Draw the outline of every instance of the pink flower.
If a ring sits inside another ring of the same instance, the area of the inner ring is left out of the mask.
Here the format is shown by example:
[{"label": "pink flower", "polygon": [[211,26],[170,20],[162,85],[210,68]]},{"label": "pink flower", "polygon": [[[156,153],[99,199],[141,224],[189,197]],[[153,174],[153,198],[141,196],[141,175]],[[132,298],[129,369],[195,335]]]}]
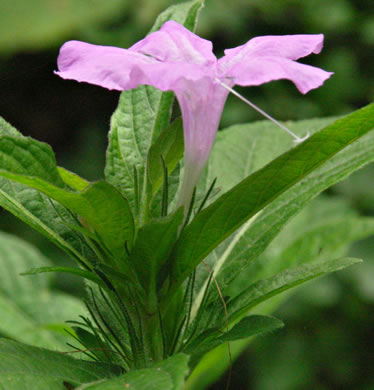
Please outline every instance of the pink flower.
[{"label": "pink flower", "polygon": [[58,59],[58,75],[63,78],[85,82],[120,91],[135,88],[141,84],[151,85],[163,91],[171,90],[175,93],[181,109],[184,126],[185,152],[185,171],[178,206],[184,205],[187,212],[194,188],[206,163],[213,144],[226,98],[229,92],[220,83],[231,87],[235,85],[248,86],[258,85],[280,79],[287,79],[292,81],[302,94],[321,85],[332,74],[321,69],[296,62],[295,60],[313,53],[317,54],[321,51],[323,43],[323,35],[301,35],[257,37],[236,48],[225,50],[225,56],[217,60],[212,51],[212,43],[199,37],[174,21],[167,21],[160,30],[151,34],[128,49],[92,45],[87,43],[76,41],[67,42],[62,46]]}]

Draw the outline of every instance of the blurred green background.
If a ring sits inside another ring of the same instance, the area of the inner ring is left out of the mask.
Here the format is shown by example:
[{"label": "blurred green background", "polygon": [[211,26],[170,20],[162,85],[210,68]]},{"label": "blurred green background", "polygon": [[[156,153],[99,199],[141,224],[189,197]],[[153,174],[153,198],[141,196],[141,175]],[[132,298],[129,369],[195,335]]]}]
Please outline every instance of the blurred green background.
[{"label": "blurred green background", "polygon": [[[59,47],[67,40],[76,39],[98,44],[128,47],[145,35],[160,11],[180,1],[162,0],[0,0],[0,115],[25,134],[53,145],[59,164],[92,180],[102,178],[110,116],[117,104],[119,94],[86,84],[63,80],[54,75]],[[371,239],[357,244],[350,252],[355,256],[363,256],[364,264],[299,289],[275,314],[285,321],[286,328],[276,334],[257,339],[232,368],[231,390],[312,390],[339,389],[374,390],[374,248]],[[320,55],[306,58],[305,62],[336,73],[322,88],[303,96],[286,80],[258,87],[237,89],[277,119],[292,120],[345,114],[374,100],[374,4],[372,0],[229,0],[207,0],[199,22],[198,34],[213,41],[216,53],[219,57],[225,48],[237,46],[258,35],[317,33],[325,33],[325,47]],[[329,191],[329,196],[342,197],[362,214],[372,215],[374,211],[374,171],[371,165]],[[66,256],[3,210],[0,214],[0,229],[11,232],[35,244],[57,264],[70,263]],[[260,119],[258,114],[230,95],[222,118],[221,127]],[[83,287],[78,280],[59,275],[55,287],[80,295]],[[228,378],[224,378],[210,389],[224,389]]]}]

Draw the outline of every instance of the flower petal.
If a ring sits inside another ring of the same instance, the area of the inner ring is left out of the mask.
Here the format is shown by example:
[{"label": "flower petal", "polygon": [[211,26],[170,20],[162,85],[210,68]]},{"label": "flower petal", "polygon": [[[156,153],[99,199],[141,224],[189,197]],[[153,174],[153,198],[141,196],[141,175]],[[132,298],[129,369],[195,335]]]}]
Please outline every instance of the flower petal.
[{"label": "flower petal", "polygon": [[324,37],[323,34],[317,34],[313,35],[296,35],[274,36],[265,36],[253,38],[243,45],[230,49],[224,50],[225,56],[219,60],[222,68],[227,69],[239,62],[244,61],[249,61],[254,57],[260,56],[269,57],[280,57],[295,60],[306,56],[312,53],[317,54],[322,50]]},{"label": "flower petal", "polygon": [[[156,62],[158,63],[147,64],[140,66],[135,66],[132,71],[130,77],[137,80],[141,84],[151,85],[163,91],[167,91],[170,90],[176,92],[185,90],[185,82],[196,84],[197,85],[206,79],[212,80],[214,76],[213,71],[209,68],[200,66],[195,64],[183,63],[168,63]],[[204,89],[200,87],[201,93],[205,93]]]},{"label": "flower petal", "polygon": [[309,90],[320,87],[333,73],[325,71],[319,68],[299,63],[288,59],[277,57],[263,57],[259,56],[251,59],[250,61],[238,63],[226,72],[225,76],[231,79],[235,84],[243,86],[254,86],[269,82],[274,80],[285,79],[291,80],[296,86],[301,93],[306,94]]},{"label": "flower petal", "polygon": [[159,31],[152,33],[142,40],[132,46],[129,50],[134,51],[151,56],[160,61],[188,63],[202,65],[208,65],[216,63],[216,58],[212,51],[212,42],[201,38],[190,31],[175,21],[168,21],[163,25]]},{"label": "flower petal", "polygon": [[148,56],[139,53],[135,51],[106,46],[99,46],[77,41],[71,41],[66,43],[62,46],[58,60],[58,65],[59,71],[55,73],[65,79],[72,79],[82,82],[86,82],[108,88],[122,91],[134,88],[141,84],[151,85],[164,91],[169,90],[177,91],[182,80],[197,81],[207,76],[213,77],[213,72],[210,68],[188,63],[179,63],[176,67],[175,63],[160,62]]},{"label": "flower petal", "polygon": [[54,73],[65,79],[72,79],[82,82],[86,82],[104,87],[109,89],[122,90],[132,89],[138,86],[140,82],[135,78],[130,76],[134,67],[140,67],[156,61],[138,53],[123,49],[114,47],[94,45],[78,41],[69,41],[61,47],[58,59],[58,71]]}]

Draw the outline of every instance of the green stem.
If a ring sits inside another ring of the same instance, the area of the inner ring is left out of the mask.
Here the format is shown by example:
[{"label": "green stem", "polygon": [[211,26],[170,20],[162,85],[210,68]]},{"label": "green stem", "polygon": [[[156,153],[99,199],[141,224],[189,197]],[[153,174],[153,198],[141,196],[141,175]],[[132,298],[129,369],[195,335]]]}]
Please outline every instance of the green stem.
[{"label": "green stem", "polygon": [[148,314],[144,312],[141,313],[142,320],[142,324],[144,340],[144,346],[147,363],[152,364],[155,362],[160,361],[164,359],[164,342],[162,325],[160,319],[158,311],[151,314]]}]

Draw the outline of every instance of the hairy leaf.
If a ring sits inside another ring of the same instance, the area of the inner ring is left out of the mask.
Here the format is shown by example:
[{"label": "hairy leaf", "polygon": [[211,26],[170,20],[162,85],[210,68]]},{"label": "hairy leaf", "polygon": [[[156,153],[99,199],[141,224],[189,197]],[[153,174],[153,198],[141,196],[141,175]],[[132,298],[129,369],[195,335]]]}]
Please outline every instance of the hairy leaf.
[{"label": "hairy leaf", "polygon": [[91,272],[78,268],[69,267],[53,266],[51,267],[48,266],[44,267],[33,268],[21,274],[23,276],[28,276],[35,275],[43,273],[53,273],[57,272],[66,273],[88,279],[92,281],[102,287],[105,287],[105,285],[99,277],[95,273]]},{"label": "hairy leaf", "polygon": [[[88,262],[92,262],[94,255],[81,236],[72,231],[67,225],[74,225],[76,222],[65,208],[61,205],[53,201],[40,192],[10,180],[0,177],[0,205],[42,234],[74,258],[87,258]],[[0,135],[24,138],[17,130],[0,117]],[[81,262],[86,262],[82,259]]]},{"label": "hairy leaf", "polygon": [[300,267],[288,269],[266,280],[261,280],[251,285],[244,291],[232,300],[228,302],[227,307],[229,314],[230,321],[234,321],[246,314],[254,307],[264,301],[280,293],[303,283],[309,280],[340,270],[362,261],[360,259],[350,258],[342,258],[316,263],[306,264]]},{"label": "hairy leaf", "polygon": [[31,344],[44,347],[66,349],[65,342],[71,338],[62,330],[69,327],[65,324],[65,320],[78,320],[79,315],[85,313],[84,305],[80,300],[61,292],[52,292],[49,288],[51,281],[50,275],[36,275],[32,277],[24,277],[19,274],[33,267],[50,266],[50,262],[35,248],[29,244],[15,237],[5,233],[0,233],[0,265],[1,269],[0,278],[0,334]]},{"label": "hairy leaf", "polygon": [[158,282],[163,281],[167,276],[160,275],[160,271],[164,268],[177,237],[178,231],[183,219],[183,210],[180,209],[175,213],[163,218],[156,219],[140,228],[134,247],[130,255],[130,260],[136,270],[141,283],[147,292],[152,298],[156,305],[156,289]]},{"label": "hairy leaf", "polygon": [[0,176],[13,180],[42,192],[71,210],[80,216],[88,227],[96,231],[108,248],[116,255],[123,253],[125,241],[131,244],[134,232],[132,215],[127,202],[112,186],[105,182],[93,183],[80,192],[75,192],[68,189],[59,174],[53,153],[48,145],[29,138],[0,136]]},{"label": "hairy leaf", "polygon": [[81,386],[76,390],[113,390],[122,389],[142,390],[146,389],[153,390],[183,390],[184,378],[188,371],[188,356],[183,354],[177,354],[157,364],[150,368],[136,370],[115,378]]},{"label": "hairy leaf", "polygon": [[253,315],[243,319],[227,332],[220,336],[218,331],[207,332],[207,337],[204,339],[199,338],[194,342],[191,343],[186,350],[186,352],[192,354],[192,359],[191,363],[193,367],[199,360],[204,355],[211,350],[225,342],[248,338],[276,330],[277,329],[283,327],[283,322],[273,317],[257,315]]},{"label": "hairy leaf", "polygon": [[7,390],[33,389],[54,390],[66,390],[66,384],[70,385],[74,387],[84,383],[112,376],[120,371],[118,368],[108,365],[79,360],[65,354],[44,349],[30,346],[9,340],[2,339],[0,342],[0,387]]}]

